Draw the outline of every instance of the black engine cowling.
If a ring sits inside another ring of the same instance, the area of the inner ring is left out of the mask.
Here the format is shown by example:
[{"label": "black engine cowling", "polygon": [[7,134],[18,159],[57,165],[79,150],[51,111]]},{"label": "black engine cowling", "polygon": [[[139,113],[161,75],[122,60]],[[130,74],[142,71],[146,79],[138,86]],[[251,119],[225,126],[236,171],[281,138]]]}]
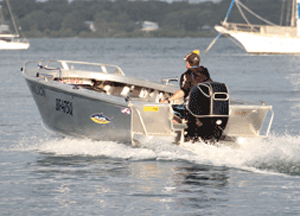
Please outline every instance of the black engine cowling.
[{"label": "black engine cowling", "polygon": [[224,83],[212,82],[206,82],[204,83],[200,83],[192,88],[187,100],[186,105],[186,109],[187,111],[186,116],[188,128],[186,130],[186,134],[185,136],[186,140],[202,138],[200,139],[205,140],[210,140],[214,141],[220,139],[227,124],[229,115],[229,95],[227,87]]}]

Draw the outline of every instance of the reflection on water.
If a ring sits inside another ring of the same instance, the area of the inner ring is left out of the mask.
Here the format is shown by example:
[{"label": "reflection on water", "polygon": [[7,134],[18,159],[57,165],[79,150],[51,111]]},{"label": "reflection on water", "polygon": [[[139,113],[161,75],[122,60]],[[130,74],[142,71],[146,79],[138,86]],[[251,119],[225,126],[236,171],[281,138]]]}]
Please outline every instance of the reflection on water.
[{"label": "reflection on water", "polygon": [[229,175],[229,169],[225,167],[221,167],[206,165],[191,165],[187,166],[183,166],[177,167],[176,172],[178,181],[179,192],[185,194],[185,198],[180,198],[178,202],[182,205],[191,207],[197,209],[211,209],[212,206],[224,206],[228,201],[228,192],[227,194]]},{"label": "reflection on water", "polygon": [[191,185],[204,186],[208,186],[212,188],[225,188],[228,183],[229,176],[228,175],[229,169],[226,167],[221,167],[206,165],[190,165],[192,166],[178,167],[177,170],[176,170],[178,174],[184,177],[183,184]]},{"label": "reflection on water", "polygon": [[[59,156],[51,154],[43,154],[44,157],[37,160],[33,172],[36,179],[51,179],[51,187],[46,185],[40,186],[49,193],[60,194],[57,198],[64,203],[68,200],[68,203],[77,200],[69,195],[77,191],[85,193],[89,196],[101,197],[110,195],[112,199],[116,199],[121,194],[125,193],[129,200],[137,204],[143,200],[151,205],[151,203],[166,203],[171,206],[178,208],[178,203],[181,206],[189,206],[190,208],[203,209],[215,204],[222,205],[227,202],[226,196],[230,170],[226,167],[218,166],[188,164],[180,162],[166,162],[158,163],[154,160],[139,161],[136,163],[133,161],[118,159],[112,159],[104,157],[66,156]],[[80,179],[80,184],[77,183]]]},{"label": "reflection on water", "polygon": [[89,176],[95,175],[99,176],[104,174],[113,176],[120,175],[124,175],[124,171],[126,174],[126,166],[127,162],[123,160],[114,159],[110,159],[106,157],[102,156],[96,157],[76,156],[72,155],[68,156],[59,156],[52,154],[43,154],[45,157],[36,161],[36,169],[33,171],[36,173],[48,173],[46,174],[52,173],[55,175],[63,174],[66,175],[74,175],[78,177],[79,174],[84,175],[91,175]]}]

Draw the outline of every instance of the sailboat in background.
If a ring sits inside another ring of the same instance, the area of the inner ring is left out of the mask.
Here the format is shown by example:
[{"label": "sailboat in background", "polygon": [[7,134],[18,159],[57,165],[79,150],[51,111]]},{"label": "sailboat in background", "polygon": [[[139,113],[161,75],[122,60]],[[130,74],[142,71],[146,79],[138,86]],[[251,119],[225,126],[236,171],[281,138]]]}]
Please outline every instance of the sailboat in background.
[{"label": "sailboat in background", "polygon": [[[248,8],[242,3],[238,0],[233,0],[231,5],[231,7],[234,1],[239,11],[246,22],[246,24],[234,23],[229,23],[226,18],[219,26],[215,26],[215,28],[219,33],[234,39],[240,43],[237,45],[242,45],[241,49],[242,48],[249,53],[262,54],[300,54],[300,0],[292,0],[292,4],[290,6],[292,9],[290,15],[290,26],[284,26],[276,25],[265,19],[256,14]],[[243,8],[253,15],[260,19],[266,23],[266,25],[252,25],[248,20],[242,10]]]},{"label": "sailboat in background", "polygon": [[30,44],[26,38],[21,38],[20,33],[19,29],[18,29],[11,10],[10,5],[8,0],[6,0],[8,8],[12,21],[14,28],[14,33],[10,32],[9,25],[6,24],[4,18],[2,11],[2,7],[0,4],[0,50],[25,50],[29,48]]}]

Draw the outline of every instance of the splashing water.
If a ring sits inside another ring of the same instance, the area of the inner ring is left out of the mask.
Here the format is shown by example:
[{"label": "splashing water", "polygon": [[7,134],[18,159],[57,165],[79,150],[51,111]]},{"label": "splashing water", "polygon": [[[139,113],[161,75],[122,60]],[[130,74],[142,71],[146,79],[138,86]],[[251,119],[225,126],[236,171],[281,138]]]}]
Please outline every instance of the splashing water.
[{"label": "splashing water", "polygon": [[174,145],[171,141],[158,138],[145,138],[138,148],[115,142],[105,141],[97,141],[76,139],[64,138],[56,138],[38,139],[34,137],[22,140],[19,144],[6,149],[6,151],[36,151],[40,153],[53,154],[59,156],[74,156],[79,155],[89,157],[103,157],[130,160],[164,160],[168,161],[177,160],[182,160],[197,164],[205,164],[215,166],[224,166],[257,172],[263,172],[287,174],[296,176],[300,175],[300,137],[286,134],[280,136],[272,135],[266,140],[248,140],[238,146],[230,146],[221,142],[217,145],[211,145],[203,143],[185,143],[180,146]]}]

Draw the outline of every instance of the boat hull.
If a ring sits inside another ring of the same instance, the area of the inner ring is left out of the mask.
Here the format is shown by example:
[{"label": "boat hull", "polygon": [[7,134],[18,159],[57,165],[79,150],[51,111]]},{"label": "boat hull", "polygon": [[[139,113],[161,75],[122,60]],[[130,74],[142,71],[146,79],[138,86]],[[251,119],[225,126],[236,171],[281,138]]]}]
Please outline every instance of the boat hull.
[{"label": "boat hull", "polygon": [[300,37],[286,37],[283,35],[264,34],[252,32],[247,32],[228,30],[222,26],[215,26],[215,28],[218,32],[223,34],[228,35],[238,41],[248,53],[263,54],[300,54]]},{"label": "boat hull", "polygon": [[[29,88],[37,105],[45,126],[50,129],[64,136],[73,136],[98,140],[121,141],[129,144],[131,141],[130,125],[131,119],[130,111],[126,104],[120,101],[117,103],[98,99],[92,95],[86,95],[83,89],[74,89],[66,85],[67,89],[58,88],[54,88],[40,82],[35,82],[34,80],[26,79]],[[122,112],[122,109],[128,110],[127,113]],[[101,97],[99,93],[97,97]]]},{"label": "boat hull", "polygon": [[0,50],[27,50],[30,46],[31,45],[27,42],[15,41],[10,41],[0,40]]}]

